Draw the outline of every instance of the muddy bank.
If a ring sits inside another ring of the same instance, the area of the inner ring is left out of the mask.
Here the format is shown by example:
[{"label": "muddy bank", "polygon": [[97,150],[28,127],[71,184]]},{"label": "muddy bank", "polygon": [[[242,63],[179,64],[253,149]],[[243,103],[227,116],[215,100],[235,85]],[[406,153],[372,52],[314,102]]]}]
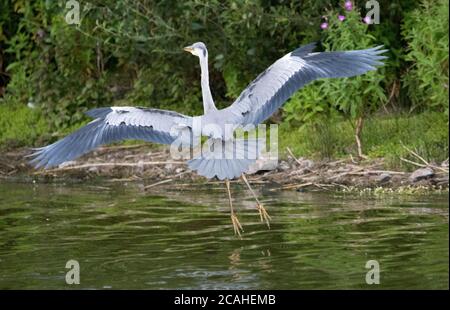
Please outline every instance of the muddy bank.
[{"label": "muddy bank", "polygon": [[[193,183],[217,183],[217,180],[207,180],[190,171],[184,162],[171,160],[168,148],[155,148],[148,145],[133,145],[129,146],[113,146],[100,148],[86,155],[75,161],[66,163],[55,169],[47,170],[35,170],[27,164],[26,156],[30,151],[26,149],[21,149],[0,154],[0,178],[6,179],[13,178],[24,178],[33,181],[42,182],[64,180],[70,179],[79,181],[100,178],[105,179],[109,182],[143,180],[147,188],[167,186],[173,186],[185,187]],[[262,161],[258,163],[258,167],[271,170],[261,170],[248,176],[254,184],[266,184],[276,189],[293,190],[339,190],[348,191],[366,189],[385,189],[389,190],[404,189],[441,189],[448,190],[449,178],[447,161],[438,165],[423,162],[419,159],[414,163],[418,169],[412,172],[385,170],[382,159],[356,161],[352,158],[333,161],[316,161],[300,158],[296,158],[287,150],[285,160],[280,160],[276,166]]]}]

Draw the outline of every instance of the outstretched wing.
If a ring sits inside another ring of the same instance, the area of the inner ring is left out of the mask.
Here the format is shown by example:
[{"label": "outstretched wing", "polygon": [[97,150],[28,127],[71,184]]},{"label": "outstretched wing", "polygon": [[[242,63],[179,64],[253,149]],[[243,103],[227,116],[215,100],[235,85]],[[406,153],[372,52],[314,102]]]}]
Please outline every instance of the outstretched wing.
[{"label": "outstretched wing", "polygon": [[37,168],[42,167],[49,168],[78,157],[101,145],[128,139],[136,139],[164,144],[171,144],[177,137],[177,129],[190,129],[192,125],[192,118],[175,112],[156,109],[133,107],[112,107],[108,108],[99,108],[88,111],[86,114],[95,119],[83,127],[64,138],[50,145],[36,149],[34,153],[29,156],[33,157],[30,163]]},{"label": "outstretched wing", "polygon": [[252,124],[256,125],[268,118],[297,90],[312,81],[321,78],[330,78],[349,77],[359,75],[372,70],[377,70],[375,66],[384,64],[379,60],[385,59],[387,57],[379,55],[387,50],[381,50],[382,46],[363,50],[358,50],[338,52],[311,52],[315,47],[315,43],[313,43],[299,48],[279,59],[258,76],[254,81],[252,81],[231,106],[227,108],[231,112],[238,117],[243,125]]}]

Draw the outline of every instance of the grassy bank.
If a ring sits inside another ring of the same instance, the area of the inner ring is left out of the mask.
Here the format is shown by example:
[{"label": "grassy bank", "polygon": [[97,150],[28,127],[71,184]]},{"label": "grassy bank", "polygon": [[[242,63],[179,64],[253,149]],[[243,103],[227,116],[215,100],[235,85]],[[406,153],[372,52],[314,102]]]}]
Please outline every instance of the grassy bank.
[{"label": "grassy bank", "polygon": [[5,150],[17,147],[30,146],[36,146],[51,139],[50,127],[46,119],[39,113],[35,110],[23,105],[0,104],[0,150]]},{"label": "grassy bank", "polygon": [[[445,114],[434,112],[426,112],[412,115],[402,114],[385,116],[381,115],[374,116],[366,120],[362,135],[363,151],[370,158],[384,158],[387,168],[413,169],[415,167],[399,159],[400,157],[409,158],[409,153],[403,146],[413,149],[428,161],[439,163],[448,158],[448,119]],[[290,125],[286,122],[281,123],[279,130],[279,138],[280,154],[284,155],[286,147],[290,148],[296,156],[317,159],[337,159],[357,154],[352,123],[346,120],[336,118],[314,124],[312,123],[297,127]],[[0,105],[0,150],[12,149],[19,147],[33,147],[40,146],[53,141],[80,126],[81,124],[75,125],[62,131],[53,132],[46,118],[36,109],[31,109],[25,106],[9,105]]]},{"label": "grassy bank", "polygon": [[[402,161],[400,157],[409,158],[409,152],[404,146],[414,150],[430,162],[434,161],[439,163],[448,158],[448,118],[444,113],[430,112],[410,115],[402,114],[384,116],[380,115],[374,116],[366,120],[361,137],[364,153],[370,158],[385,158],[386,168],[392,168],[413,169],[411,165]],[[354,135],[355,130],[351,122],[343,119],[330,119],[326,121],[308,124],[298,127],[294,127],[286,123],[281,124],[279,132],[280,150],[290,147],[295,155],[317,159],[334,159],[356,154],[356,145]]]}]

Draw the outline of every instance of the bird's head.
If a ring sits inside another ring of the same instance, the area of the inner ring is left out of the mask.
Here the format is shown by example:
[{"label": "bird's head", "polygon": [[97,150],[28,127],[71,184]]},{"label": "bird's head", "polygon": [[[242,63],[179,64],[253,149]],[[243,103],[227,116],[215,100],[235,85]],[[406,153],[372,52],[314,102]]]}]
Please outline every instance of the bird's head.
[{"label": "bird's head", "polygon": [[206,45],[202,42],[197,42],[193,44],[184,48],[185,51],[189,52],[194,55],[198,57],[206,57],[208,52],[207,53]]}]

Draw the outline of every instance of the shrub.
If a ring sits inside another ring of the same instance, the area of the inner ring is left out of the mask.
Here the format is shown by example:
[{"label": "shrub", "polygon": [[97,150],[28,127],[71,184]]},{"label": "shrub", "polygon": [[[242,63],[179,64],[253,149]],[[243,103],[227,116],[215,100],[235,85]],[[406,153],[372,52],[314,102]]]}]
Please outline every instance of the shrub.
[{"label": "shrub", "polygon": [[[315,118],[317,114],[325,113],[332,114],[335,110],[341,113],[349,119],[357,119],[356,128],[357,144],[360,145],[359,137],[363,118],[372,112],[377,110],[386,99],[384,84],[385,77],[383,67],[376,71],[355,77],[340,79],[326,79],[317,81],[296,93],[293,98],[284,108],[288,121],[306,122],[310,120],[322,120],[323,118]],[[361,16],[357,10],[348,11],[344,21],[339,21],[337,12],[333,11],[329,14],[327,26],[323,33],[323,47],[327,50],[351,50],[368,48],[377,45],[377,39],[368,32],[369,26],[361,21]],[[362,149],[358,147],[358,155],[362,156]]]},{"label": "shrub", "polygon": [[54,128],[61,129],[83,121],[83,111],[96,106],[111,105],[114,100],[120,104],[149,106],[177,110],[184,113],[195,114],[202,112],[198,60],[183,53],[182,46],[198,41],[206,42],[210,50],[210,74],[213,94],[220,107],[231,102],[249,82],[282,52],[287,52],[305,38],[317,38],[320,9],[329,1],[285,1],[281,2],[257,1],[172,1],[136,1],[132,0],[112,1],[80,1],[81,22],[79,26],[66,24],[64,17],[66,13],[65,2],[40,0],[36,1],[6,0],[1,3],[0,26],[0,39],[5,48],[6,70],[11,78],[6,90],[7,97],[25,104],[32,96]]},{"label": "shrub", "polygon": [[409,62],[410,67],[403,79],[404,85],[413,104],[412,109],[419,109],[423,110],[429,108],[445,111],[448,115],[449,77],[449,2],[446,0],[428,0],[422,2],[421,8],[412,11],[406,15],[404,23],[402,26],[402,32],[408,44],[408,50],[406,58]]}]

